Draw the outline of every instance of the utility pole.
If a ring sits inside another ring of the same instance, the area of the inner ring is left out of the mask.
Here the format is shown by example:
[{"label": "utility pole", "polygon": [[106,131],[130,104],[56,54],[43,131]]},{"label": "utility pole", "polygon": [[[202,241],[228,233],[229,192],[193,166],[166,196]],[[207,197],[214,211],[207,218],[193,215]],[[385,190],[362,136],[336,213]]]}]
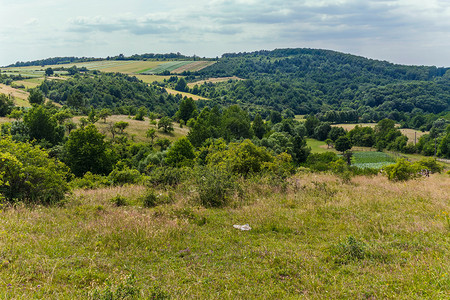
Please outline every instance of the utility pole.
[{"label": "utility pole", "polygon": [[437,139],[435,136],[435,148],[434,155],[436,158],[437,150]]}]

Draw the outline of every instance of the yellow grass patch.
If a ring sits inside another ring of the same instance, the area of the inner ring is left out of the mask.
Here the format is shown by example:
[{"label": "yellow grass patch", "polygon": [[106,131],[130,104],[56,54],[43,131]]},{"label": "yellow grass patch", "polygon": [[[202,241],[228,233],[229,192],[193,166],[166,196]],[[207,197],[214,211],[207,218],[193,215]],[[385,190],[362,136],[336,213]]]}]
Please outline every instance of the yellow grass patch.
[{"label": "yellow grass patch", "polygon": [[16,106],[21,107],[31,107],[27,99],[28,99],[29,93],[25,91],[18,89],[13,88],[10,86],[2,84],[0,84],[0,93],[8,95],[10,95],[14,98],[14,102]]},{"label": "yellow grass patch", "polygon": [[138,74],[140,75],[133,75],[140,80],[144,81],[143,82],[151,84],[152,83],[155,81],[160,82],[165,82],[163,81],[168,79],[172,76],[153,75],[144,75]]},{"label": "yellow grass patch", "polygon": [[[158,130],[157,125],[151,125],[148,118],[143,121],[134,120],[126,115],[114,115],[107,118],[105,123],[102,119],[95,123],[95,125],[101,133],[105,135],[109,138],[112,138],[112,135],[110,131],[110,126],[116,122],[123,121],[129,123],[129,126],[124,131],[126,136],[133,140],[137,142],[151,142],[151,139],[146,137],[146,133],[151,127],[157,130],[155,141],[158,139],[166,138],[172,141],[176,140],[181,137],[187,135],[189,131],[189,128],[185,126],[181,129],[178,123],[173,123],[174,131],[169,134],[165,133],[161,130]],[[73,121],[78,124],[81,117],[74,117]]]},{"label": "yellow grass patch", "polygon": [[187,84],[191,88],[195,86],[196,85],[201,85],[207,83],[213,83],[226,82],[230,80],[245,80],[235,76],[231,76],[233,77],[229,77],[211,78]]},{"label": "yellow grass patch", "polygon": [[209,99],[196,95],[188,93],[182,92],[167,88],[165,88],[168,93],[174,95],[181,94],[183,98],[184,97],[192,98],[194,100],[209,100]]}]

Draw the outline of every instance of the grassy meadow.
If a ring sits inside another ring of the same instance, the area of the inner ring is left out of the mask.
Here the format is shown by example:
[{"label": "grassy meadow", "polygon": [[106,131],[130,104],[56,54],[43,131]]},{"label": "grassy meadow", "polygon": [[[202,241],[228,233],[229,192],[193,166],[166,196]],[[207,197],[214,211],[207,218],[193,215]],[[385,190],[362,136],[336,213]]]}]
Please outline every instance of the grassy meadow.
[{"label": "grassy meadow", "polygon": [[[450,262],[449,175],[434,174],[430,177],[401,183],[389,182],[384,176],[356,177],[346,184],[331,174],[296,174],[284,182],[264,178],[241,181],[242,190],[227,208],[205,209],[198,204],[196,188],[189,180],[175,187],[155,188],[154,192],[169,200],[155,208],[142,208],[139,198],[149,188],[138,185],[74,191],[63,205],[55,207],[2,206],[0,214],[0,299],[113,299],[106,296],[132,295],[143,298],[202,299],[333,299],[448,299],[450,295]],[[127,198],[127,205],[118,207],[109,200],[117,195]],[[252,229],[244,232],[232,227],[236,224],[249,224]]]}]

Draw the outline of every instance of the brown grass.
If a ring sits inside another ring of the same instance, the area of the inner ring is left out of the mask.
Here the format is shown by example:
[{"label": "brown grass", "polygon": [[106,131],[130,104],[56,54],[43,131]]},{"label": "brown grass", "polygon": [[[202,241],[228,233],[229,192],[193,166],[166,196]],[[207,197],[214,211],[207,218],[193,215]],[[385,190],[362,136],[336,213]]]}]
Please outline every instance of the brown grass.
[{"label": "brown grass", "polygon": [[196,95],[184,92],[177,91],[169,88],[165,88],[166,91],[170,94],[174,95],[181,94],[183,98],[184,97],[192,98],[194,100],[208,100],[208,98],[206,98]]},{"label": "brown grass", "polygon": [[[177,139],[188,134],[189,128],[185,126],[181,129],[178,123],[173,123],[174,127],[174,131],[170,134],[162,132],[161,130],[158,130],[156,125],[150,125],[148,117],[143,121],[134,120],[124,115],[114,115],[107,118],[105,123],[102,119],[95,123],[96,126],[101,133],[105,134],[107,138],[112,138],[112,134],[111,134],[109,129],[110,125],[120,121],[124,121],[129,123],[129,126],[125,130],[125,135],[131,139],[137,142],[150,142],[151,140],[146,137],[146,132],[151,128],[155,128],[157,131],[157,136],[154,141],[159,138],[167,138],[172,141]],[[79,119],[82,117],[74,117],[74,122],[79,124]]]},{"label": "brown grass", "polygon": [[230,80],[245,80],[238,77],[234,76],[232,77],[227,77],[215,78],[211,78],[204,80],[199,81],[190,83],[187,85],[191,88],[194,87],[196,85],[201,85],[207,83],[213,83],[226,82]]}]

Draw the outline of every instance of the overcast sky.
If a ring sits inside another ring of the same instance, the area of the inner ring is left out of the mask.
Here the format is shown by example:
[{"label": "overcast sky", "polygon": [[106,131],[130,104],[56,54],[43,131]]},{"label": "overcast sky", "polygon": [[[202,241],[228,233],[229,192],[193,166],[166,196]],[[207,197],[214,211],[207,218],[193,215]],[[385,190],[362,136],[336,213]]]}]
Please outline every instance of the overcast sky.
[{"label": "overcast sky", "polygon": [[86,56],[103,57],[124,54],[160,53],[179,52],[183,54],[211,57],[220,56],[224,53],[299,47],[329,49],[404,64],[450,66],[450,3],[446,0],[205,0],[129,0],[125,1],[107,0],[0,0],[0,65],[58,56]]}]

